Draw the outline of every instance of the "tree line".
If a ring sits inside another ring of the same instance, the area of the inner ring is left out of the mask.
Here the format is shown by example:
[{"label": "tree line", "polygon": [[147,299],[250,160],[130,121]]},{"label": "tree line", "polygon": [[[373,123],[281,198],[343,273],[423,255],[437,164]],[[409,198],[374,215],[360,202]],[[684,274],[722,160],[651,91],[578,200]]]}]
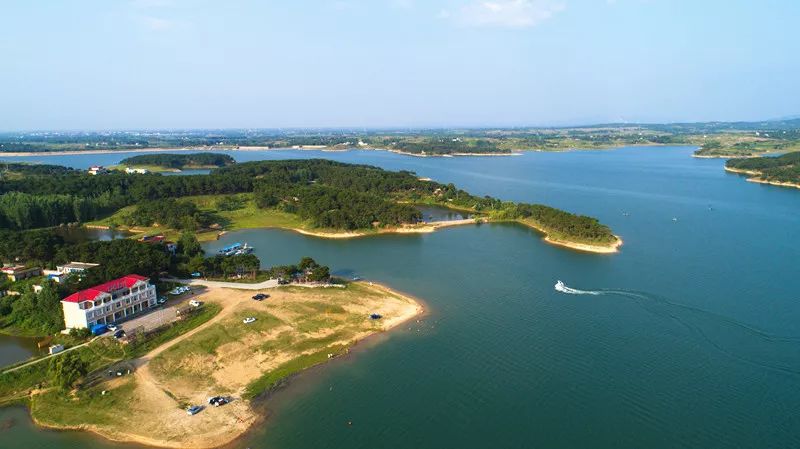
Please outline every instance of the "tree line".
[{"label": "tree line", "polygon": [[[92,176],[79,172],[48,176],[32,175],[0,182],[0,192],[19,192],[0,202],[0,217],[6,217],[0,226],[14,229],[26,229],[76,221],[84,221],[132,204],[140,204],[131,220],[145,224],[169,220],[179,229],[190,229],[203,225],[204,218],[187,205],[178,203],[148,203],[148,201],[179,198],[184,196],[253,192],[258,206],[263,208],[278,207],[296,214],[319,227],[343,229],[358,229],[418,222],[421,217],[411,204],[417,202],[433,202],[452,207],[469,209],[514,218],[526,216],[535,217],[542,224],[575,239],[592,241],[613,240],[610,230],[595,220],[539,205],[527,205],[501,201],[488,196],[480,197],[469,194],[453,185],[421,180],[414,174],[406,171],[392,172],[375,167],[312,159],[308,160],[261,161],[242,163],[220,168],[207,175],[179,176],[109,174]],[[173,207],[195,221],[185,223],[169,210]],[[26,212],[29,206],[38,212],[31,214]]]},{"label": "tree line", "polygon": [[216,153],[200,153],[182,154],[154,153],[135,156],[124,159],[119,163],[122,165],[134,166],[141,165],[148,165],[168,168],[179,169],[189,166],[200,166],[204,167],[208,166],[219,167],[235,164],[234,158],[229,155]]},{"label": "tree line", "polygon": [[768,156],[740,159],[731,159],[726,162],[726,167],[742,170],[755,171],[760,173],[759,178],[771,181],[795,183],[800,183],[800,151],[788,153],[777,157]]}]

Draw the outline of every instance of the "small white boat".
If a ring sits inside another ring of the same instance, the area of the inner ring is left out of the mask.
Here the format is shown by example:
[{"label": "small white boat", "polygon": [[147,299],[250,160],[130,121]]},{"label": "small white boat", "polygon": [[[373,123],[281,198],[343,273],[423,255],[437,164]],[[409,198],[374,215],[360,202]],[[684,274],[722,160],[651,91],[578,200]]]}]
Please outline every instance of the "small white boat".
[{"label": "small white boat", "polygon": [[567,292],[567,288],[563,281],[558,280],[555,285],[554,288],[556,291],[563,292]]}]

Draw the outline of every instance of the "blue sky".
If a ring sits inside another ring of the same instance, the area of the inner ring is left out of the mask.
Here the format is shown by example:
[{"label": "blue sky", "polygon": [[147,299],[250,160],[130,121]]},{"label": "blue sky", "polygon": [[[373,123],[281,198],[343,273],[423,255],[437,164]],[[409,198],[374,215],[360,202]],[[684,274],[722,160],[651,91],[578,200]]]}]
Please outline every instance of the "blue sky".
[{"label": "blue sky", "polygon": [[3,25],[0,29],[0,130],[166,128],[483,126],[577,124],[617,121],[681,121],[766,119],[800,114],[800,41],[795,32],[800,19],[800,2],[789,0],[322,0],[264,1],[115,0],[38,1],[5,0],[2,7]]}]

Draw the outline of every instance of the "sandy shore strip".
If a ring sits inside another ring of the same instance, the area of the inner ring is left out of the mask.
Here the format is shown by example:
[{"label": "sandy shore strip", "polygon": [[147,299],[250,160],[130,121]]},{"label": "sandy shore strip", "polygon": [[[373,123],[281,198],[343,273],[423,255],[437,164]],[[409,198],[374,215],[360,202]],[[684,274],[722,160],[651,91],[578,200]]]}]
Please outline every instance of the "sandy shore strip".
[{"label": "sandy shore strip", "polygon": [[[492,223],[490,219],[471,219],[452,220],[428,223],[423,225],[384,229],[373,232],[322,232],[299,229],[290,229],[293,231],[304,235],[332,239],[343,239],[364,237],[383,234],[410,234],[431,233],[441,228],[473,224]],[[597,245],[556,239],[549,236],[546,230],[532,223],[525,221],[510,221],[524,225],[544,234],[544,241],[550,244],[579,251],[601,254],[611,254],[619,252],[619,248],[623,245],[623,241],[619,236],[615,236],[616,240],[610,245]]]},{"label": "sandy shore strip", "polygon": [[725,171],[732,173],[750,176],[746,181],[756,183],[775,186],[783,187],[796,188],[800,189],[800,183],[785,182],[768,180],[759,177],[764,173],[756,170],[747,170],[725,167],[724,166]]},{"label": "sandy shore strip", "polygon": [[345,239],[363,237],[384,234],[420,234],[431,233],[440,228],[466,225],[486,222],[486,220],[469,218],[471,219],[452,220],[433,222],[423,224],[381,229],[373,231],[348,231],[336,232],[314,231],[296,228],[291,228],[292,231],[305,235],[322,238],[335,239]]},{"label": "sandy shore strip", "polygon": [[619,247],[623,246],[623,241],[619,236],[615,236],[617,239],[611,246],[604,246],[585,244],[573,242],[563,241],[552,239],[549,236],[544,238],[544,241],[550,244],[579,251],[601,254],[611,254],[619,252]]},{"label": "sandy shore strip", "polygon": [[800,184],[795,183],[787,182],[772,181],[759,178],[749,178],[745,181],[756,183],[776,186],[783,187],[796,188],[800,189]]},{"label": "sandy shore strip", "polygon": [[[110,380],[103,387],[112,395],[132,387],[125,411],[130,419],[102,424],[61,425],[37,420],[35,400],[32,409],[33,421],[44,427],[90,431],[112,441],[171,448],[209,449],[232,443],[265,417],[246,400],[238,398],[252,381],[305,353],[293,348],[264,350],[262,345],[294,335],[299,343],[329,338],[331,342],[315,350],[332,351],[337,347],[350,347],[374,335],[392,330],[425,312],[424,304],[419,300],[380,284],[361,281],[353,284],[353,290],[329,289],[271,289],[269,300],[261,302],[252,301],[250,292],[210,286],[198,299],[219,304],[223,308],[215,317],[198,327],[160,346],[141,358],[131,362],[136,368],[133,375]],[[235,399],[222,407],[209,407],[189,418],[180,403],[205,404],[206,398],[225,391]],[[318,319],[333,320],[326,328],[313,331],[304,330],[309,310],[315,310],[323,304],[340,308],[341,312],[326,312]],[[238,328],[239,335],[221,342],[210,352],[196,349],[197,342],[233,331]],[[243,314],[259,317],[255,324],[240,327]],[[369,320],[367,316],[375,311],[384,316],[380,321]],[[364,316],[362,324],[353,324],[352,318]],[[220,328],[228,330],[222,334],[218,334]]]},{"label": "sandy shore strip", "polygon": [[748,170],[732,168],[726,166],[724,169],[727,172],[739,174],[743,174],[753,176],[757,176],[763,174],[759,171],[753,170]]}]

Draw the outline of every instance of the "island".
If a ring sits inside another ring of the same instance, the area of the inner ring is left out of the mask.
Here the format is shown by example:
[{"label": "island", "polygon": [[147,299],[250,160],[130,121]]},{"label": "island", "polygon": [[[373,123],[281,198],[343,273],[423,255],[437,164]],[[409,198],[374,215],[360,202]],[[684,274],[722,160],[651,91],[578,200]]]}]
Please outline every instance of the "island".
[{"label": "island", "polygon": [[760,157],[741,159],[734,159],[726,161],[725,170],[729,172],[747,175],[747,180],[753,182],[774,185],[778,186],[800,188],[800,151],[773,157]]},{"label": "island", "polygon": [[230,155],[215,153],[199,153],[183,154],[161,153],[154,153],[135,156],[124,159],[116,166],[108,167],[111,169],[144,171],[155,172],[179,172],[185,169],[212,169],[232,165],[236,163],[234,159]]}]

